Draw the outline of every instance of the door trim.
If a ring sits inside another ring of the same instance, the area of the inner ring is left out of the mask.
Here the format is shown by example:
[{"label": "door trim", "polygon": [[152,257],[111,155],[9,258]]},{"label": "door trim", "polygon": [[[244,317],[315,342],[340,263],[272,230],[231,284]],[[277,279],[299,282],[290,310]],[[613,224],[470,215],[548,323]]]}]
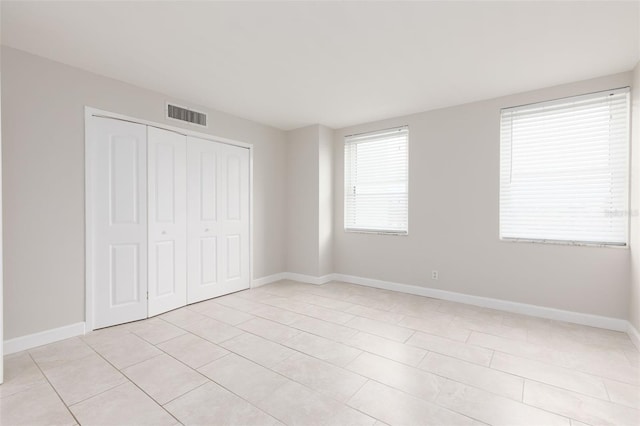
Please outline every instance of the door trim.
[{"label": "door trim", "polygon": [[85,106],[84,120],[85,126],[85,183],[84,188],[85,202],[85,318],[86,332],[93,331],[95,322],[93,301],[94,297],[93,262],[88,261],[94,257],[92,248],[94,243],[92,214],[93,210],[93,194],[91,188],[92,177],[91,159],[94,154],[87,136],[91,118],[95,117],[126,121],[170,131],[187,136],[191,136],[219,143],[245,148],[249,150],[249,259],[250,287],[252,287],[253,277],[253,156],[253,144],[231,139],[219,137],[211,134],[203,133],[165,124],[98,109],[93,107]]}]

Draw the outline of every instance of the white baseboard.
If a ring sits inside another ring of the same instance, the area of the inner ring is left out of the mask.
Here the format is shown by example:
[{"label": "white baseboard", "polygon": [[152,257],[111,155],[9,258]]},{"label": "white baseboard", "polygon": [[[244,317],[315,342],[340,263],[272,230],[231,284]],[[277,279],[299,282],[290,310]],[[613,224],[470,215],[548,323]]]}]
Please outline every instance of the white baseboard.
[{"label": "white baseboard", "polygon": [[325,275],[319,277],[315,277],[312,275],[299,274],[296,272],[280,272],[280,273],[271,275],[253,280],[251,284],[251,288],[254,288],[273,283],[277,281],[285,280],[297,281],[302,283],[319,285],[328,283],[329,281],[333,281],[333,274]]},{"label": "white baseboard", "polygon": [[635,328],[631,322],[628,322],[626,331],[629,336],[631,340],[639,351],[640,351],[640,332]]},{"label": "white baseboard", "polygon": [[286,279],[305,283],[317,285],[322,285],[334,280],[333,275],[335,274],[330,274],[318,277],[309,275],[288,272],[284,274]]},{"label": "white baseboard", "polygon": [[15,353],[25,350],[73,337],[85,334],[85,321],[77,323],[20,337],[4,341],[4,355]]},{"label": "white baseboard", "polygon": [[341,274],[332,274],[333,280],[377,288],[401,292],[478,306],[515,313],[550,319],[624,332],[628,332],[628,321],[621,319],[569,311],[522,303],[465,294],[430,288],[354,276]]},{"label": "white baseboard", "polygon": [[285,279],[287,279],[287,273],[279,273],[271,275],[255,279],[252,282],[251,288],[255,288],[278,281]]},{"label": "white baseboard", "polygon": [[[256,288],[267,284],[285,279],[312,284],[319,285],[334,281],[339,281],[376,288],[395,291],[462,303],[499,310],[538,317],[568,322],[618,331],[626,332],[636,347],[640,350],[640,334],[630,322],[626,320],[551,308],[540,306],[465,294],[430,288],[373,279],[343,274],[330,274],[319,277],[295,273],[284,272],[252,280],[252,288]],[[85,334],[86,327],[84,322],[77,323],[4,341],[4,354],[7,355],[69,338]]]},{"label": "white baseboard", "polygon": [[253,280],[251,288],[255,288],[274,282],[282,280],[289,280],[311,284],[318,285],[324,284],[334,280],[333,274],[330,274],[318,277],[304,274],[288,272],[282,272]]}]

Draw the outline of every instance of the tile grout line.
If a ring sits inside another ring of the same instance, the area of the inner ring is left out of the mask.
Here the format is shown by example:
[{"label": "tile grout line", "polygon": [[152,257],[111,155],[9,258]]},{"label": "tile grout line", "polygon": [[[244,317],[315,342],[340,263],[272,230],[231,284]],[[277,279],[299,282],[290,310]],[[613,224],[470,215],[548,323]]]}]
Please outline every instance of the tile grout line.
[{"label": "tile grout line", "polygon": [[36,366],[50,387],[53,391],[77,424],[80,425],[80,423],[70,408],[70,406],[62,398],[58,391],[53,384],[52,384],[47,376],[40,366],[35,360],[31,354],[30,351],[26,351],[29,357]]},{"label": "tile grout line", "polygon": [[[419,369],[418,367],[400,362],[382,355],[380,355],[352,346],[345,342],[341,340],[335,340],[335,338],[330,338],[310,332],[306,330],[299,329],[290,325],[291,324],[285,324],[278,321],[273,320],[270,318],[265,318],[266,320],[289,327],[300,332],[304,332],[321,338],[331,342],[335,344],[340,344],[346,347],[352,348],[357,350],[361,350],[361,353],[356,357],[343,366],[334,364],[310,354],[301,351],[295,348],[290,347],[285,344],[296,336],[293,336],[289,339],[282,343],[263,336],[250,331],[239,329],[246,333],[254,335],[259,337],[265,340],[286,348],[290,349],[297,353],[303,354],[319,361],[332,365],[337,368],[353,374],[358,374],[346,368],[346,367],[356,360],[364,353],[372,353],[385,359],[414,368],[416,368],[419,370],[427,372],[426,370]],[[514,376],[523,378],[523,382],[521,396],[521,401],[515,401],[542,411],[548,412],[561,417],[567,417],[560,414],[552,412],[539,407],[524,403],[524,399],[525,383],[528,381],[554,387],[567,392],[572,392],[602,401],[605,403],[616,405],[621,405],[612,401],[605,383],[603,376],[597,375],[572,368],[565,367],[554,363],[548,363],[554,366],[574,372],[586,374],[595,378],[599,378],[604,386],[607,393],[608,401],[606,400],[588,395],[558,386],[550,384],[544,382],[540,382],[525,377],[514,375]],[[468,343],[470,338],[473,333],[483,333],[492,336],[498,337],[504,339],[510,340],[516,343],[520,342],[520,339],[515,339],[511,337],[507,337],[503,335],[491,333],[486,331],[464,328],[470,332],[465,341],[460,343],[487,350],[492,350],[491,358],[488,366],[486,366],[465,360],[457,358],[458,357],[452,357],[460,360],[466,362],[491,369],[495,371],[500,371],[506,374],[511,374],[511,373],[496,369],[491,366],[492,362],[493,362],[496,351],[509,354],[510,356],[514,356],[522,358],[527,360],[531,360],[531,357],[526,356],[522,357],[518,355],[513,355],[507,352],[469,343]],[[213,344],[227,350],[227,349],[219,345],[219,343],[223,343],[235,338],[241,335],[237,335],[217,343],[211,341],[169,321],[164,318],[160,318],[166,323],[185,331],[185,334],[171,338],[161,342],[156,343],[152,343],[148,341],[134,332],[128,331],[126,332],[132,334],[144,341],[148,344],[155,347],[170,357],[176,360],[184,365],[188,368],[197,372],[201,375],[204,375],[197,370],[207,365],[208,363],[202,366],[197,368],[193,368],[185,364],[168,353],[161,348],[157,346],[161,344],[172,340],[186,334],[190,334]],[[265,307],[271,307],[275,309],[280,309],[287,312],[290,312],[320,321],[324,322],[331,325],[335,325],[342,326],[347,328],[351,328],[351,327],[336,323],[321,318],[309,316],[309,315],[300,314],[296,311],[292,311],[282,307],[263,303],[252,300],[247,299],[245,301],[261,305]],[[316,391],[299,382],[281,374],[269,367],[264,366],[258,363],[256,364],[276,374],[279,374],[287,379],[299,384],[310,390],[315,394],[326,395],[326,394]],[[405,344],[408,346],[414,347],[412,345],[408,345],[406,342],[413,336],[418,332],[423,332],[423,331],[410,328],[407,328],[413,331],[411,335],[403,342],[398,342],[392,339],[382,336],[375,336],[380,338],[387,339],[398,344]],[[205,316],[230,327],[237,328],[236,326],[240,325],[247,321],[249,321],[252,319],[248,319],[239,323],[235,325],[226,323],[215,318],[209,317],[205,314],[201,314],[192,310],[187,307],[188,310]],[[351,314],[349,315],[354,315],[354,317],[358,317],[380,322],[388,325],[402,327],[395,324],[388,321],[380,320],[375,318],[363,317],[359,315]],[[486,392],[493,394],[492,392],[484,390],[475,386],[459,382],[431,372],[428,373],[443,377],[447,380],[451,380],[452,382],[456,382],[468,387],[479,389]],[[49,384],[57,394],[57,389],[53,386],[38,364],[29,352],[29,355],[34,363],[36,364],[43,375]],[[253,316],[255,318],[264,318],[259,315],[255,315],[249,312],[245,312],[240,310],[233,307],[222,305],[229,309],[234,310],[238,312]],[[368,381],[377,381],[369,378],[365,376],[361,376],[366,379],[365,383],[348,399],[350,400],[358,392],[365,386]],[[420,398],[389,385],[382,383],[384,386],[388,386],[393,389],[394,389],[418,399],[422,401],[427,401],[421,398]],[[331,310],[338,312],[343,312],[340,310],[326,307],[326,306],[317,305],[303,301],[302,303],[307,303],[310,305],[318,306],[324,309]],[[122,373],[122,370],[116,368],[128,381],[132,383],[141,390],[126,374]],[[219,384],[205,376],[206,382],[192,390],[197,389],[207,383],[211,382]],[[529,329],[526,329],[527,333],[527,339],[524,341],[531,345],[540,346],[535,343],[530,342],[528,338]],[[84,343],[102,358],[105,358],[99,353],[90,345],[83,341]],[[232,351],[230,352],[234,354],[255,363],[254,361]],[[274,297],[278,297],[286,299],[292,298],[280,295],[274,295]],[[229,355],[230,354],[226,354],[210,362],[212,362],[221,359]],[[617,382],[627,384],[634,386],[634,385],[616,380],[607,378],[607,380],[611,380]],[[457,412],[457,411],[441,406],[433,401],[437,405],[445,409]],[[167,404],[184,395],[184,394],[170,400]],[[426,356],[430,351],[426,351],[422,358],[423,361]],[[238,395],[241,399],[250,404],[253,405],[252,403],[243,398]],[[368,332],[357,329],[355,330],[358,332],[368,333]],[[144,360],[130,366],[124,367],[127,368],[145,361],[147,360]],[[291,354],[290,356],[279,362],[284,362],[292,356]],[[69,411],[71,410],[64,401],[62,401]],[[107,390],[93,396],[97,396],[103,393],[109,391]],[[105,359],[105,361],[111,365],[115,368],[109,361]],[[122,383],[109,389],[110,390],[124,383]],[[440,336],[434,335],[438,337],[446,339],[448,338]],[[354,303],[353,305],[362,306],[366,306]],[[498,395],[501,397],[506,398],[504,395]],[[160,355],[155,356],[148,359],[152,359]],[[154,399],[149,396],[153,401],[157,403]],[[355,408],[350,407],[357,411],[360,411]],[[299,293],[294,294],[307,294],[306,293]],[[80,401],[72,405],[74,405],[83,401]],[[176,417],[169,413],[169,414],[174,418]],[[324,296],[315,295],[319,297],[323,297]],[[443,354],[447,356],[451,356],[452,355]],[[342,404],[348,405],[346,402]],[[428,318],[423,320],[428,321]],[[75,420],[75,416],[71,413],[74,418]],[[432,334],[430,333],[424,332],[427,334]],[[441,394],[439,390],[438,395]],[[57,396],[61,399],[60,395]],[[625,355],[627,359],[629,357]],[[504,322],[504,317],[502,321]],[[159,404],[157,405],[164,406]],[[465,415],[460,413],[458,414]],[[368,413],[367,416],[370,416]],[[188,325],[192,323],[186,324]],[[143,393],[147,393],[143,391]],[[421,319],[421,318],[415,317]]]},{"label": "tile grout line", "polygon": [[[304,387],[312,393],[327,397],[339,403],[346,404],[310,388],[306,385],[290,378],[279,372],[258,363],[244,356],[231,351],[230,353],[218,359],[206,364],[199,368],[204,368],[204,367],[230,355],[231,353],[263,368],[274,374],[280,376],[286,380],[297,384]],[[241,395],[228,388],[222,384],[208,377],[207,379],[221,387],[262,412],[280,422],[281,420],[265,410],[256,405],[268,397],[266,397],[254,402],[250,401]],[[271,391],[273,393],[289,383],[284,383]],[[285,358],[282,362],[286,361]]]},{"label": "tile grout line", "polygon": [[[76,405],[94,397],[100,395],[121,385],[126,383],[123,382],[110,387],[93,395],[77,401],[72,404],[67,405],[67,404],[63,399],[63,403],[69,407]],[[82,341],[93,353],[77,359],[77,360],[63,362],[61,365],[86,359],[95,354],[104,359],[101,354],[94,349],[91,345],[87,343],[80,337]],[[108,362],[108,364],[115,368],[117,372],[121,374],[123,378],[128,379],[123,375],[120,372],[115,366]],[[51,382],[51,385],[57,393],[57,390]],[[44,376],[46,377],[46,373],[42,370]],[[40,368],[39,364],[34,360],[34,361],[38,366]],[[69,339],[64,339],[66,340],[75,339],[71,338]]]},{"label": "tile grout line", "polygon": [[[566,416],[566,415],[551,411],[545,408],[540,407],[527,403],[523,400],[522,404],[557,416],[578,422],[586,424],[586,423],[580,420],[573,417]],[[538,383],[556,388],[565,391],[572,392],[572,391],[562,388],[533,380],[529,379],[525,379],[525,386],[527,381]],[[524,385],[523,387],[523,395],[524,393]],[[606,403],[607,401],[601,400]],[[609,403],[612,404],[614,403]]]},{"label": "tile grout line", "polygon": [[[551,365],[551,366],[563,369],[570,370],[574,372],[585,374],[596,378],[609,380],[628,385],[638,387],[640,387],[640,382],[637,384],[626,382],[589,371],[585,369],[581,369],[569,367],[557,363],[546,361],[540,361],[539,359],[532,356],[527,356],[519,354],[515,354],[501,349],[495,349],[490,347],[472,344],[472,346],[489,350],[514,357],[521,358],[527,360]],[[528,344],[534,345],[541,349],[547,349],[542,346],[531,343]],[[570,352],[562,351],[556,351],[562,354],[570,354]],[[499,336],[493,336],[495,337],[506,338]],[[488,334],[487,332],[482,334]],[[553,351],[553,349],[548,349]]]},{"label": "tile grout line", "polygon": [[[92,348],[101,358],[115,369],[130,383],[131,383],[143,393],[152,401],[158,406],[162,409],[179,423],[182,424],[182,422],[173,415],[173,414],[163,407],[163,405],[159,403],[150,395],[136,383],[127,376],[123,371],[119,369],[103,356],[103,355]],[[155,358],[161,355],[157,355],[146,360]],[[114,388],[108,389],[110,390]]]}]

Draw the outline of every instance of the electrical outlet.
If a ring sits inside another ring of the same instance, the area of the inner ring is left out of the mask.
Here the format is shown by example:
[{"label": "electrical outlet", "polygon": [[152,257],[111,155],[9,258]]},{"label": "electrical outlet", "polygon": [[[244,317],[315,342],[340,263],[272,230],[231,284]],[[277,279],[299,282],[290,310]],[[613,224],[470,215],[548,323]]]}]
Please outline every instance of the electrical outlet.
[{"label": "electrical outlet", "polygon": [[432,270],[432,280],[438,280],[439,278],[439,272],[436,270]]}]

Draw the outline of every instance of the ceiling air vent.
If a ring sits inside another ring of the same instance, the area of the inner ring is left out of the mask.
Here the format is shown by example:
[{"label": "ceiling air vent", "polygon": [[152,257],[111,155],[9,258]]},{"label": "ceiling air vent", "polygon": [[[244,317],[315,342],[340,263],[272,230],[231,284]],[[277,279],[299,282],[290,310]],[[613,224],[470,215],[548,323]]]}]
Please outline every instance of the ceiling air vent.
[{"label": "ceiling air vent", "polygon": [[194,124],[200,126],[207,127],[207,114],[200,112],[188,109],[175,105],[167,103],[167,117],[173,119],[182,121]]}]

